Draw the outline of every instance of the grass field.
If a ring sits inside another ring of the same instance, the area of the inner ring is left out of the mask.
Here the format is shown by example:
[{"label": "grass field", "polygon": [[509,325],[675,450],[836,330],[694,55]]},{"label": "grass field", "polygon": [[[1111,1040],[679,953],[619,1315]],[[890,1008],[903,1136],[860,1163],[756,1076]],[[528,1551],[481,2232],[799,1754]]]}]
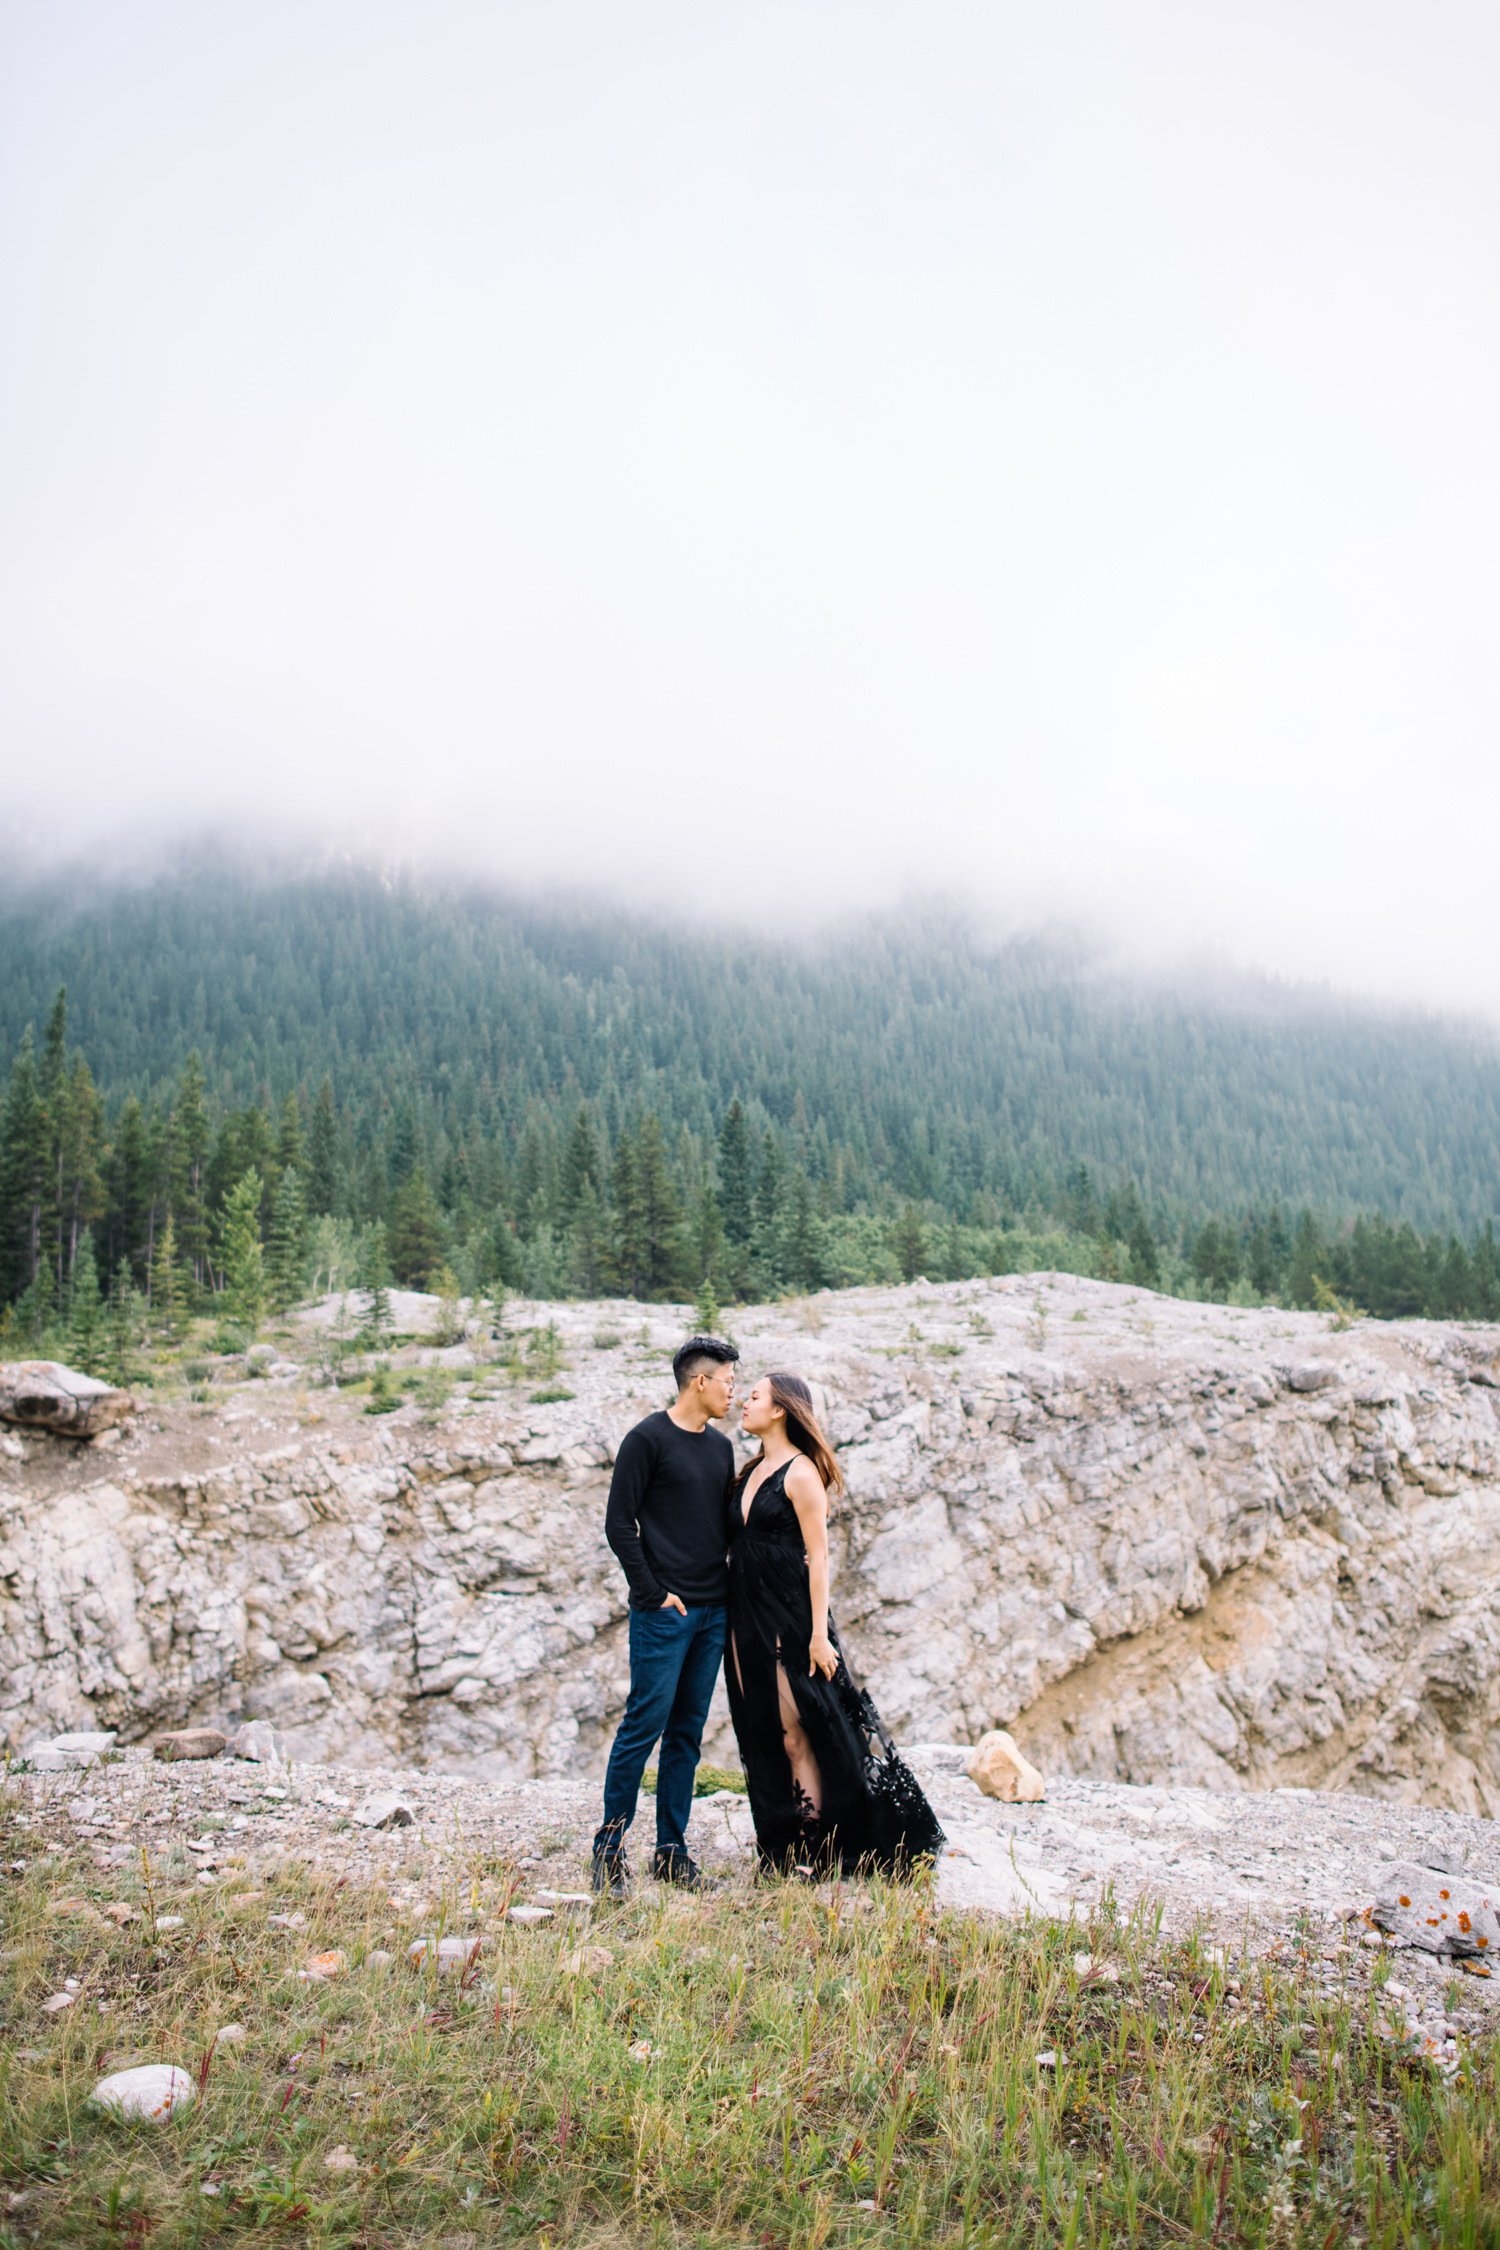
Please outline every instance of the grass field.
[{"label": "grass field", "polygon": [[[504,1918],[518,1879],[503,1861],[475,1862],[433,1918],[405,1920],[384,1890],[325,1885],[296,1867],[249,1895],[134,1863],[103,1876],[89,1862],[37,1856],[34,1829],[0,1833],[5,1931],[0,1976],[0,2242],[166,2250],[251,2239],[314,2246],[732,2245],[809,2250],[840,2244],[1430,2246],[1466,2250],[1500,2244],[1500,2147],[1496,2051],[1472,2055],[1452,2085],[1378,2036],[1376,2000],[1360,1986],[1326,1994],[1294,1949],[1277,1965],[1213,1957],[1195,1942],[1166,1946],[1147,1922],[1024,1926],[938,1914],[924,1888],[739,1886],[697,1900],[655,1888],[592,1917],[522,1929]],[[142,2060],[178,2062],[200,2083],[200,2099],[163,2125],[122,2125],[88,2105],[97,2076]],[[483,1940],[467,1971],[443,1976],[406,1963],[414,1938],[444,1934]],[[335,1948],[347,1958],[326,1982],[298,1980],[309,1956]],[[74,1979],[70,2005],[44,2009]]]}]

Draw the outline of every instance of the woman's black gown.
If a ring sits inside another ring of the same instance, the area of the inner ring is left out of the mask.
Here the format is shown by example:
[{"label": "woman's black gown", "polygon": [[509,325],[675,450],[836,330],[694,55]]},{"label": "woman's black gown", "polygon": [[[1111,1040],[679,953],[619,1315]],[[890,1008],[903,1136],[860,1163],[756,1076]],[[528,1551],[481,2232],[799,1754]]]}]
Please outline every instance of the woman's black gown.
[{"label": "woman's black gown", "polygon": [[[808,1670],[812,1620],[809,1572],[801,1527],[784,1487],[787,1462],[762,1481],[745,1518],[738,1486],[731,1504],[726,1682],[762,1864],[776,1868],[804,1862],[821,1870],[873,1868],[898,1874],[935,1855],[945,1838],[915,1778],[899,1757],[868,1692],[857,1686],[846,1665],[831,1614],[827,1633],[839,1659],[832,1681]],[[795,1783],[784,1746],[777,1676],[780,1660],[821,1776],[822,1805],[818,1818]]]}]

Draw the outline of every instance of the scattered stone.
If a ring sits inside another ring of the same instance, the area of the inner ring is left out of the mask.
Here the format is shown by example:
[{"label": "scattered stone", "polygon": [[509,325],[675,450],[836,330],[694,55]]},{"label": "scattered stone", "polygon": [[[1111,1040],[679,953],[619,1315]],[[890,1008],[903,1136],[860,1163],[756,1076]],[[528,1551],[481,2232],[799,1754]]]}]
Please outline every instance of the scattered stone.
[{"label": "scattered stone", "polygon": [[0,1420],[78,1439],[90,1439],[124,1420],[136,1410],[131,1395],[60,1363],[34,1360],[0,1364]]},{"label": "scattered stone", "polygon": [[270,1720],[256,1719],[245,1723],[238,1727],[229,1739],[227,1747],[233,1756],[240,1759],[275,1766],[286,1762],[285,1749]]},{"label": "scattered stone", "polygon": [[51,2014],[60,2013],[73,2005],[77,1998],[77,1993],[64,1990],[51,1995],[42,2004],[43,2012]]},{"label": "scattered stone", "polygon": [[267,1916],[267,1927],[273,1929],[298,1930],[306,1926],[306,1915],[299,1910],[292,1912],[277,1912]]},{"label": "scattered stone", "polygon": [[440,1975],[461,1974],[475,1960],[482,1948],[482,1936],[468,1938],[452,1937],[418,1940],[408,1947],[407,1960],[412,1967],[419,1969],[434,1967]]},{"label": "scattered stone", "polygon": [[204,1760],[221,1756],[229,1747],[229,1738],[218,1730],[206,1726],[173,1731],[158,1737],[153,1745],[155,1757],[168,1762]]},{"label": "scattered stone", "polygon": [[97,2106],[121,2118],[161,2121],[192,2105],[197,2096],[193,2081],[185,2071],[173,2065],[154,2064],[134,2067],[109,2075],[96,2084],[89,2099]]},{"label": "scattered stone", "polygon": [[591,1893],[538,1889],[536,1893],[537,1902],[542,1906],[570,1910],[582,1909],[592,1911],[595,1902]]},{"label": "scattered stone", "polygon": [[1060,2050],[1045,2050],[1036,2054],[1035,2061],[1038,2068],[1055,2069],[1066,2064],[1067,2056]]},{"label": "scattered stone", "polygon": [[359,2170],[359,2160],[353,2151],[345,2145],[341,2144],[328,2151],[323,2158],[323,2166],[325,2170],[338,2174],[350,2173]]},{"label": "scattered stone", "polygon": [[553,1908],[537,1905],[522,1904],[510,1906],[506,1918],[522,1926],[534,1926],[553,1919]]},{"label": "scattered stone", "polygon": [[983,1793],[1004,1802],[1040,1802],[1046,1797],[1044,1778],[1025,1757],[1009,1733],[1003,1730],[993,1730],[982,1737],[969,1758],[966,1769],[970,1778]]},{"label": "scattered stone", "polygon": [[395,1957],[391,1952],[382,1948],[377,1948],[368,1953],[365,1958],[365,1966],[379,1970],[391,1966]]},{"label": "scattered stone", "polygon": [[655,2051],[650,2041],[643,2038],[630,2044],[626,2050],[630,2059],[642,2063],[650,2061]]},{"label": "scattered stone", "polygon": [[92,1902],[80,1896],[66,1896],[50,1902],[47,1910],[50,1915],[81,1921],[99,1926],[103,1925],[104,1917]]},{"label": "scattered stone", "polygon": [[154,1919],[154,1928],[158,1931],[172,1931],[185,1926],[185,1917],[173,1913],[157,1914]]},{"label": "scattered stone", "polygon": [[243,2043],[249,2036],[244,2026],[236,2022],[232,2022],[221,2027],[215,2035],[215,2045],[222,2046]]},{"label": "scattered stone", "polygon": [[1372,1922],[1400,1944],[1450,1958],[1500,1955],[1500,1887],[1491,1888],[1463,1875],[1416,1862],[1398,1861],[1379,1871],[1377,1895],[1370,1910]]},{"label": "scattered stone", "polygon": [[565,1973],[573,1976],[598,1974],[613,1965],[616,1956],[610,1949],[597,1945],[589,1945],[575,1949],[566,1956],[563,1965]]},{"label": "scattered stone", "polygon": [[410,1805],[397,1792],[377,1792],[368,1797],[354,1809],[351,1817],[357,1825],[376,1830],[383,1830],[412,1825],[416,1817]]},{"label": "scattered stone", "polygon": [[97,1765],[106,1753],[113,1749],[116,1739],[115,1730],[64,1733],[29,1745],[22,1754],[26,1766],[34,1772],[53,1772],[74,1769],[85,1769]]},{"label": "scattered stone", "polygon": [[1316,1393],[1332,1386],[1338,1380],[1336,1369],[1319,1362],[1306,1362],[1287,1368],[1284,1379],[1287,1387],[1295,1393],[1306,1394]]},{"label": "scattered stone", "polygon": [[347,1954],[339,1948],[317,1953],[309,1957],[299,1975],[309,1981],[327,1981],[341,1975],[347,1966]]}]

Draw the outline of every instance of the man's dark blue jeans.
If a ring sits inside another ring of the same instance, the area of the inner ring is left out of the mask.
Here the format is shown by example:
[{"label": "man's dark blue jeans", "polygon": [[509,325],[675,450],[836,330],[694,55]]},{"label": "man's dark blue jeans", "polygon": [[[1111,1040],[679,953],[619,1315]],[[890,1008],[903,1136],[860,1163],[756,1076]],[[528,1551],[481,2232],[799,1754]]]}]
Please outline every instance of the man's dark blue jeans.
[{"label": "man's dark blue jeans", "polygon": [[604,1818],[595,1840],[595,1850],[618,1850],[635,1816],[641,1782],[651,1751],[660,1740],[656,1802],[656,1840],[659,1853],[684,1853],[703,1730],[725,1648],[726,1612],[724,1605],[689,1607],[685,1614],[672,1607],[650,1610],[631,1609],[629,1616],[630,1686],[627,1704],[609,1756],[604,1789]]}]

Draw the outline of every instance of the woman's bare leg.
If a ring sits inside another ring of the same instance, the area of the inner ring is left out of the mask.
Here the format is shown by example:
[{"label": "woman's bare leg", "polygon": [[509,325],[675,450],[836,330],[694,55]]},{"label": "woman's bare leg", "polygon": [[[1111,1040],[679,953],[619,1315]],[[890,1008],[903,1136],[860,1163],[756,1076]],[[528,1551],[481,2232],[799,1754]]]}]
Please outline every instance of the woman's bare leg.
[{"label": "woman's bare leg", "polygon": [[808,1803],[814,1818],[820,1816],[822,1808],[821,1773],[790,1687],[789,1679],[778,1655],[777,1672],[779,1711],[785,1749],[797,1794]]}]

